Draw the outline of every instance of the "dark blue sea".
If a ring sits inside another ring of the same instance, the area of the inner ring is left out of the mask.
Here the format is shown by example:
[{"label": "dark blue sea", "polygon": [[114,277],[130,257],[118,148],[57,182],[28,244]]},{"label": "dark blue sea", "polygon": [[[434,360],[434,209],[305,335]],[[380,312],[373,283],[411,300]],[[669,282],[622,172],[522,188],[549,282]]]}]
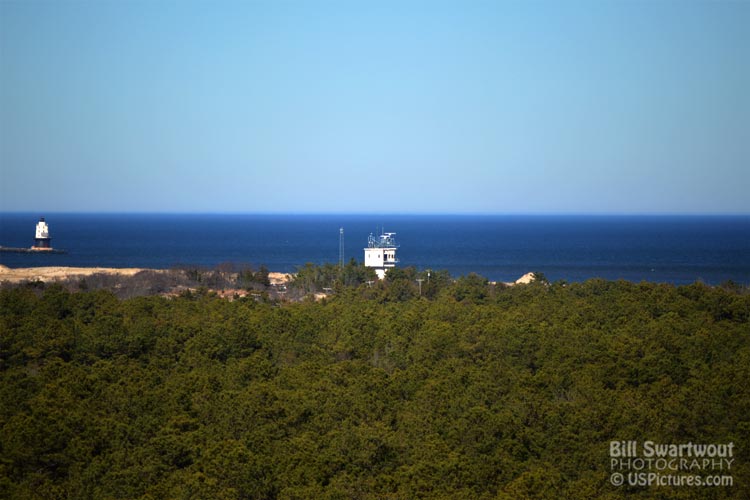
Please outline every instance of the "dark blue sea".
[{"label": "dark blue sea", "polygon": [[66,250],[66,254],[28,254],[0,253],[0,264],[10,267],[70,266],[136,267],[165,268],[186,264],[209,266],[227,262],[266,266],[273,271],[292,272],[306,263],[338,262],[339,254],[339,229],[344,227],[345,259],[362,261],[368,235],[382,230],[395,233],[400,246],[398,254],[402,266],[414,266],[420,269],[448,270],[454,277],[474,272],[494,281],[512,281],[530,271],[543,273],[551,280],[582,281],[594,277],[683,284],[701,281],[714,285],[729,280],[750,285],[750,216],[510,216],[380,215],[120,214],[46,214],[0,213],[0,245],[8,247],[28,247],[33,244],[35,226],[40,214],[47,216],[53,247]]}]

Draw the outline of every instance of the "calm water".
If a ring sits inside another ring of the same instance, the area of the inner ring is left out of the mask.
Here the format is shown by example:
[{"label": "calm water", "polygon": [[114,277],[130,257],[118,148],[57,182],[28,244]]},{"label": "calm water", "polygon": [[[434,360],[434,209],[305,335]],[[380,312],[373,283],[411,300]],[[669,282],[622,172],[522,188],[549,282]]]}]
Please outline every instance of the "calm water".
[{"label": "calm water", "polygon": [[[63,255],[0,253],[0,263],[10,267],[29,267],[50,265],[165,268],[180,264],[214,265],[225,262],[264,264],[271,270],[290,272],[305,263],[338,262],[339,227],[345,229],[345,256],[362,262],[367,236],[382,227],[398,234],[400,265],[428,269],[445,269],[455,276],[475,272],[495,281],[511,281],[530,271],[544,272],[550,280],[581,281],[592,277],[682,283],[698,280],[714,284],[729,280],[750,284],[750,217],[542,216],[246,215],[44,214],[50,227],[53,247],[69,251]],[[0,214],[0,246],[27,247],[33,243],[35,225],[40,214]]]}]

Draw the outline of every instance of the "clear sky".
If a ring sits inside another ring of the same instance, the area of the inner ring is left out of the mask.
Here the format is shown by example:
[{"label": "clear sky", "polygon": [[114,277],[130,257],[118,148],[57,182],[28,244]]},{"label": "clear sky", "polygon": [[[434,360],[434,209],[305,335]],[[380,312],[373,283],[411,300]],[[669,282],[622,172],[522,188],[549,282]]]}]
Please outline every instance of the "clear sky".
[{"label": "clear sky", "polygon": [[613,1],[297,1],[0,1],[0,211],[63,211],[445,213],[750,213],[750,1]]}]

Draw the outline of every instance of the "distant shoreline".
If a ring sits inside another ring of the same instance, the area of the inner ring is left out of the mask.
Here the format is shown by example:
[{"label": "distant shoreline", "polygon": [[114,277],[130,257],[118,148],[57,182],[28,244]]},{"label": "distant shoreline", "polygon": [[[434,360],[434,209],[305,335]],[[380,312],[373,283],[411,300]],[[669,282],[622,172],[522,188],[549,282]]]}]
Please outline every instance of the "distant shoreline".
[{"label": "distant shoreline", "polygon": [[[166,269],[140,268],[83,267],[53,266],[40,267],[10,268],[0,264],[0,283],[4,282],[16,284],[28,281],[54,282],[86,277],[98,274],[124,276],[130,277],[142,272],[166,273],[170,271]],[[288,283],[293,277],[293,273],[269,272],[269,280],[272,285],[282,285]],[[527,273],[514,282],[502,282],[503,285],[510,286],[534,282],[534,273]],[[489,282],[494,285],[499,282]]]}]

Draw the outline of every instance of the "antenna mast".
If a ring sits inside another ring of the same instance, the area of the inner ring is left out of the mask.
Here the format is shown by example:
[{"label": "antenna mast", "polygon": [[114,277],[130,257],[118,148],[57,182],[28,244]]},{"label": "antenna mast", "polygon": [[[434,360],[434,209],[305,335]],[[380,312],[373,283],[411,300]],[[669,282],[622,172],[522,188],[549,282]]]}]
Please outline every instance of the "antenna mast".
[{"label": "antenna mast", "polygon": [[340,228],[339,247],[339,265],[342,269],[344,266],[344,228],[342,227]]}]

